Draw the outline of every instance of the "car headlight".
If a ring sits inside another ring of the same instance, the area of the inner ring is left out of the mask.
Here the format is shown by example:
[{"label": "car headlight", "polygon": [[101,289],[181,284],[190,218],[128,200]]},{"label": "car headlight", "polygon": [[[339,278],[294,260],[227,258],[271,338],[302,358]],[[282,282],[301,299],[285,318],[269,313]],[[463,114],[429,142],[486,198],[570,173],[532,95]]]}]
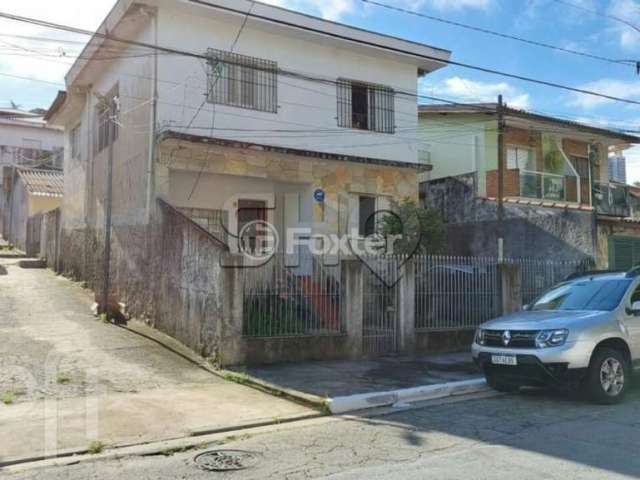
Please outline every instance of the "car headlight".
[{"label": "car headlight", "polygon": [[552,347],[561,346],[565,344],[569,334],[569,331],[565,329],[559,329],[557,330],[544,330],[539,333],[536,338],[535,343],[537,348],[547,348]]},{"label": "car headlight", "polygon": [[480,345],[484,345],[485,343],[485,333],[483,329],[477,328],[475,336],[475,340],[476,344]]}]

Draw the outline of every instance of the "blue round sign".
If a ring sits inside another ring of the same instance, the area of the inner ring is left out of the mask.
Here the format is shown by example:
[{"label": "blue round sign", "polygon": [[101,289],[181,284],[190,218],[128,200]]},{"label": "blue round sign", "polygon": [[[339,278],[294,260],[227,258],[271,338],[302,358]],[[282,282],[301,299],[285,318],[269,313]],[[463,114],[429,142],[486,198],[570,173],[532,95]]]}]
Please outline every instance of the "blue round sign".
[{"label": "blue round sign", "polygon": [[314,191],[314,199],[318,202],[324,202],[326,196],[325,191],[321,189],[318,189]]}]

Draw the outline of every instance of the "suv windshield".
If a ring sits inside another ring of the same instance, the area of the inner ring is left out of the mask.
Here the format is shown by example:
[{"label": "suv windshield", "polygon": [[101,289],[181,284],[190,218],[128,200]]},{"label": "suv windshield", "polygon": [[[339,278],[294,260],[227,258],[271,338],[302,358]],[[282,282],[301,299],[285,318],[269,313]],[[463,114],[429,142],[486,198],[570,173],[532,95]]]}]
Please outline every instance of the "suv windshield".
[{"label": "suv windshield", "polygon": [[578,310],[611,311],[618,305],[631,282],[631,279],[599,279],[595,278],[563,283],[558,285],[545,293],[531,304],[530,310]]}]

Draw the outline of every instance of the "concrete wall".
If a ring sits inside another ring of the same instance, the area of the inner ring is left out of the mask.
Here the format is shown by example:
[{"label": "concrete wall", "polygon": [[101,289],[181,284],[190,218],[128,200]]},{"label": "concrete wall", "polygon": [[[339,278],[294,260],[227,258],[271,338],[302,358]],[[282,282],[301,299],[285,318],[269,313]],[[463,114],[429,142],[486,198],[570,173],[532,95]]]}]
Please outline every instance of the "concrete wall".
[{"label": "concrete wall", "polygon": [[7,240],[19,249],[25,251],[26,247],[27,222],[29,217],[29,195],[22,180],[19,178],[14,182],[9,202],[7,215],[9,228],[4,233]]},{"label": "concrete wall", "polygon": [[[506,202],[505,207],[505,256],[516,258],[527,257],[554,260],[578,260],[588,257],[596,259],[596,247],[595,216],[592,211],[516,204]],[[470,256],[497,256],[497,232],[496,228],[497,202],[475,197],[474,191],[474,176],[464,176],[458,179],[445,179],[430,182],[422,187],[425,193],[425,203],[439,211],[447,223],[447,247],[450,254]]]}]

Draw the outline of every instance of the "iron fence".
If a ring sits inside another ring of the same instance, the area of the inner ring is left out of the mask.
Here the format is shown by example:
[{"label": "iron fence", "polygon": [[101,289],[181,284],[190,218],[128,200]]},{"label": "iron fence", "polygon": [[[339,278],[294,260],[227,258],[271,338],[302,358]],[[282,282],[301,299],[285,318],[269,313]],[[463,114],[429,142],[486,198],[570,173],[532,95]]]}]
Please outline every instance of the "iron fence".
[{"label": "iron fence", "polygon": [[[416,285],[415,308],[416,329],[424,331],[453,330],[473,329],[480,324],[501,314],[501,305],[499,263],[496,258],[481,258],[438,256],[417,256],[415,260]],[[520,269],[523,304],[528,304],[549,288],[575,273],[592,269],[594,264],[591,259],[571,261],[550,261],[538,259],[520,259],[504,259],[505,264],[519,265]]]},{"label": "iron fence", "polygon": [[396,353],[398,346],[398,293],[397,288],[401,273],[402,263],[407,259],[397,256],[377,256],[365,258],[363,268],[363,352],[368,355],[374,355]]},{"label": "iron fence", "polygon": [[343,316],[340,262],[318,257],[299,258],[295,256],[276,255],[267,264],[257,268],[248,268],[243,270],[243,296],[244,300],[243,319],[243,336],[248,337],[290,337],[336,335],[343,333]]},{"label": "iron fence", "polygon": [[416,287],[415,310],[416,329],[429,330],[470,329],[498,314],[499,302],[498,262],[491,258],[481,258],[438,256],[419,256],[415,258]]},{"label": "iron fence", "polygon": [[570,261],[550,261],[544,260],[523,258],[525,259],[511,259],[507,262],[519,265],[521,269],[521,284],[523,304],[529,304],[546,290],[551,287],[564,280],[569,276],[575,273],[590,270],[594,268],[593,260],[589,259]]}]

